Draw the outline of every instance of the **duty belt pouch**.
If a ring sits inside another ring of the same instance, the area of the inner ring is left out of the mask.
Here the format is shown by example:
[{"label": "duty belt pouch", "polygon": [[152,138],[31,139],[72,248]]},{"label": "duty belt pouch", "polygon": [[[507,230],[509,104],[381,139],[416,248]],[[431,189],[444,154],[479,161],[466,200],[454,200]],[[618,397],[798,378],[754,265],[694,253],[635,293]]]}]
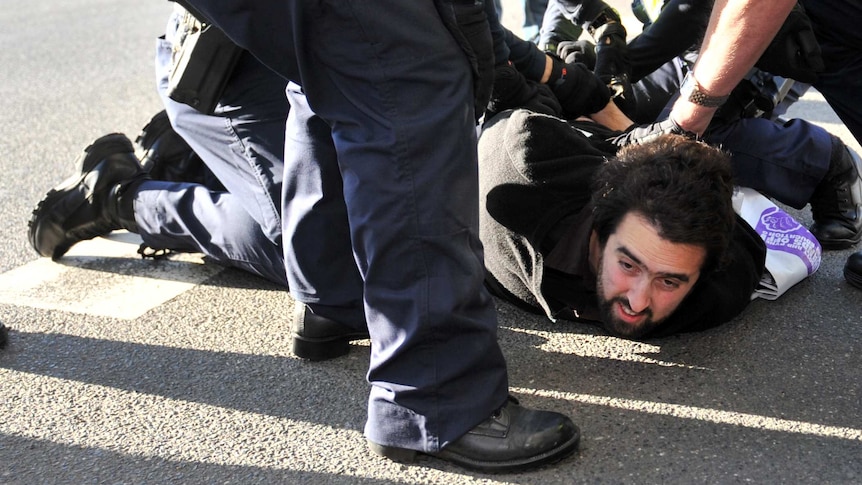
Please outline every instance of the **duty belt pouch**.
[{"label": "duty belt pouch", "polygon": [[219,29],[211,24],[202,22],[186,11],[178,33],[179,41],[174,47],[171,72],[169,76],[168,96],[175,101],[186,104],[205,114],[212,114],[227,84],[243,50],[235,44]]}]

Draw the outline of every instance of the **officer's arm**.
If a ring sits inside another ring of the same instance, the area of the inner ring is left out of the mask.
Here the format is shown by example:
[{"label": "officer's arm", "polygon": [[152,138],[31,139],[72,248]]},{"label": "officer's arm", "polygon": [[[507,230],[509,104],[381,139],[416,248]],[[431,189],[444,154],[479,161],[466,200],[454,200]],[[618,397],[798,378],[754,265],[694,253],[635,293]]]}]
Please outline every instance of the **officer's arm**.
[{"label": "officer's arm", "polygon": [[[777,32],[797,0],[716,0],[698,60],[693,70],[698,89],[706,95],[716,97],[728,95],[756,62]],[[674,105],[670,115],[684,130],[699,133],[704,133],[717,108],[689,102],[690,97],[681,97]]]}]

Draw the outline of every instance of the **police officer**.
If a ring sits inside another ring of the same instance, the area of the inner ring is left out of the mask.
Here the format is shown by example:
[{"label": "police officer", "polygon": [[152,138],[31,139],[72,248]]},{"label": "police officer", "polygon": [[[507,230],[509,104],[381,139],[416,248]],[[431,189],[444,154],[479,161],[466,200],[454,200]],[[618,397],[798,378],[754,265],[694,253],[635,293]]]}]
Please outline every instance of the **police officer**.
[{"label": "police officer", "polygon": [[[287,89],[290,108],[287,118],[284,159],[283,235],[287,282],[297,303],[294,324],[294,348],[310,359],[333,358],[347,351],[349,341],[371,334],[372,348],[368,379],[371,384],[365,433],[372,451],[398,461],[410,461],[420,452],[472,468],[490,471],[518,470],[561,459],[577,448],[580,430],[564,415],[521,407],[508,393],[506,365],[497,342],[495,307],[483,284],[483,257],[478,235],[476,111],[490,84],[480,74],[486,71],[491,40],[485,5],[471,1],[448,2],[387,0],[370,5],[361,2],[253,2],[240,0],[231,2],[192,1],[192,7],[284,79],[295,81]],[[61,248],[106,229],[137,226],[137,201],[146,182],[121,152],[120,143],[115,140],[89,148],[78,164],[79,174],[41,203],[32,238]]]},{"label": "police officer", "polygon": [[[283,286],[288,285],[284,270],[280,210],[283,165],[284,125],[288,106],[284,98],[285,80],[268,69],[247,52],[239,54],[216,103],[204,112],[169,97],[169,83],[182,43],[193,21],[184,9],[176,8],[169,19],[165,36],[157,41],[156,78],[167,116],[158,115],[145,127],[136,148],[125,135],[114,133],[99,138],[86,148],[77,163],[77,173],[48,194],[35,210],[30,222],[29,241],[39,254],[57,259],[78,241],[103,235],[120,227],[139,234],[148,250],[145,254],[157,254],[163,250],[201,252],[217,263],[246,270]],[[217,178],[217,184],[204,177],[192,177],[186,164],[199,155]],[[90,188],[89,198],[84,197],[84,185]],[[148,170],[139,166],[139,156]],[[165,176],[168,170],[181,173]]]},{"label": "police officer", "polygon": [[[831,107],[857,140],[862,144],[862,34],[858,27],[862,14],[862,7],[859,3],[845,0],[830,2],[810,0],[801,0],[813,25],[815,35],[821,50],[825,65],[813,85],[824,97]],[[858,288],[862,288],[862,250],[849,256],[844,268],[844,275],[848,283]]]},{"label": "police officer", "polygon": [[[373,451],[396,460],[412,460],[419,451],[477,469],[517,469],[560,458],[574,450],[579,432],[569,419],[555,413],[524,409],[509,397],[505,363],[496,339],[496,319],[493,303],[483,285],[483,257],[478,235],[477,163],[473,80],[468,57],[445,22],[451,9],[468,41],[486,29],[482,5],[474,2],[391,1],[375,2],[214,2],[194,0],[192,4],[236,41],[281,75],[297,83],[287,90],[290,103],[285,156],[284,237],[288,280],[305,325],[337,329],[321,336],[321,344],[367,326],[373,344],[368,377],[371,387],[365,434]],[[493,438],[484,432],[499,425],[508,431]]]}]

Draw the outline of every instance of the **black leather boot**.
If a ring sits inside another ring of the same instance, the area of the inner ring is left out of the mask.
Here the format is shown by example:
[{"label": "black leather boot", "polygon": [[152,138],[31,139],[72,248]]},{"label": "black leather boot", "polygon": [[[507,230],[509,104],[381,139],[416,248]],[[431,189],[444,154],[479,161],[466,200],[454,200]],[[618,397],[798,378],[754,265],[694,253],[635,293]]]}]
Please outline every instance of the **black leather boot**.
[{"label": "black leather boot", "polygon": [[811,233],[818,239],[824,249],[846,249],[858,243],[862,237],[862,164],[862,159],[839,140],[834,138],[832,159],[828,172],[815,190],[810,201],[814,222],[810,228]]},{"label": "black leather boot", "polygon": [[849,256],[843,270],[844,276],[847,282],[857,288],[862,289],[862,251],[857,251]]},{"label": "black leather boot", "polygon": [[[506,403],[487,419],[438,452],[425,454],[474,470],[493,473],[516,472],[559,461],[578,449],[581,430],[567,417],[558,413],[521,407],[516,399],[509,397]],[[382,445],[368,441],[369,448],[373,452],[397,462],[412,463],[420,453],[414,450]]]},{"label": "black leather boot", "polygon": [[315,314],[304,304],[297,301],[291,326],[293,344],[291,348],[297,357],[314,361],[329,360],[347,354],[349,350],[351,341],[370,339],[367,329],[356,329],[331,319]]},{"label": "black leather boot", "polygon": [[114,230],[121,229],[137,232],[132,203],[138,184],[147,177],[135,156],[131,141],[124,135],[115,133],[104,136],[93,142],[76,161],[76,173],[49,192],[33,211],[29,224],[29,240],[33,248],[42,256],[50,256],[54,261],[67,252],[70,247],[80,241],[105,235]]}]

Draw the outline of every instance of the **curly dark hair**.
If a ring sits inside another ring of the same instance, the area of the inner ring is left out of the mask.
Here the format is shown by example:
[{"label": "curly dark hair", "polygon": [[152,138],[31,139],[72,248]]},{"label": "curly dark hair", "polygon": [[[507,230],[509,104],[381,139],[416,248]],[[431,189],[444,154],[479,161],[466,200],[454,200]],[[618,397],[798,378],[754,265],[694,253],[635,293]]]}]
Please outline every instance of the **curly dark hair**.
[{"label": "curly dark hair", "polygon": [[677,135],[666,135],[646,144],[628,146],[620,150],[615,157],[602,166],[595,178],[592,199],[595,229],[600,242],[603,246],[627,213],[632,212],[640,214],[654,225],[663,239],[679,244],[692,244],[705,247],[707,254],[702,273],[722,267],[734,227],[735,215],[732,205],[733,181],[729,155],[717,148]]}]

